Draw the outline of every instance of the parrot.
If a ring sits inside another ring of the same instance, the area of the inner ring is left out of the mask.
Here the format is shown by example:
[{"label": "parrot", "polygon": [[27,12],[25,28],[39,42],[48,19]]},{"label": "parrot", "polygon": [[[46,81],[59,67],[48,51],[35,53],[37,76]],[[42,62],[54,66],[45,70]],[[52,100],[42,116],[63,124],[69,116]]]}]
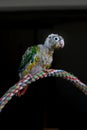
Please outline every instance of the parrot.
[{"label": "parrot", "polygon": [[[23,55],[22,58],[18,71],[20,80],[21,79],[23,79],[25,75],[29,74],[27,73],[34,75],[39,72],[43,70],[46,70],[50,68],[53,61],[53,56],[55,49],[63,48],[65,44],[64,39],[63,37],[57,34],[52,34],[54,33],[50,34],[46,37],[46,38],[43,44],[34,45],[27,48],[27,49]],[[24,94],[27,89],[27,87],[18,95],[20,96]]]}]

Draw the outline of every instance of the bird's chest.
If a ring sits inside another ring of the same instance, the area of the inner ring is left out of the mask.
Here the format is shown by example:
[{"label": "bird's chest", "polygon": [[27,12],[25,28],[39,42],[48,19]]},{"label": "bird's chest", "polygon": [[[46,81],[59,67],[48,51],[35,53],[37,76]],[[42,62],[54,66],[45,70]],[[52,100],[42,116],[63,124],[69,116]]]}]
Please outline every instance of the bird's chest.
[{"label": "bird's chest", "polygon": [[52,62],[52,53],[50,52],[43,51],[39,54],[40,58],[40,64],[45,68],[49,68]]}]

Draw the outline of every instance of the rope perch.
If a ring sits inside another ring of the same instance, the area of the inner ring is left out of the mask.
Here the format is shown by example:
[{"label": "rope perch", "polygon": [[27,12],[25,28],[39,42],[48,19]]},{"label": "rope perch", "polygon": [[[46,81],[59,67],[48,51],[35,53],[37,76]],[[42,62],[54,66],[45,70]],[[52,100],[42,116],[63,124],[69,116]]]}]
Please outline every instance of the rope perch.
[{"label": "rope perch", "polygon": [[69,81],[72,83],[86,95],[87,93],[87,85],[86,85],[80,81],[77,77],[72,74],[68,73],[69,72],[62,70],[51,69],[47,70],[46,71],[44,70],[34,75],[28,74],[21,80],[14,85],[10,88],[9,89],[0,99],[0,111],[3,109],[8,102],[9,101],[13,98],[12,97],[22,90],[27,86],[33,82],[35,82],[37,80],[47,77],[59,77]]}]

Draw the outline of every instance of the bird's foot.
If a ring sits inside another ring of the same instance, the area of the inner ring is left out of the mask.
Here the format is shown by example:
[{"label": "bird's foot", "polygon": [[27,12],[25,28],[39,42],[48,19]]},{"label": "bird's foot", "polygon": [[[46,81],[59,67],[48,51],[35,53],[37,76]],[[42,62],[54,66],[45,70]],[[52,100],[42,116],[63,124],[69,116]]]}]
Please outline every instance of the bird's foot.
[{"label": "bird's foot", "polygon": [[43,69],[43,70],[45,73],[52,72],[54,70],[52,69]]},{"label": "bird's foot", "polygon": [[22,88],[24,89],[20,91],[15,95],[19,97],[23,95],[24,95],[28,88],[28,84],[25,88]]}]

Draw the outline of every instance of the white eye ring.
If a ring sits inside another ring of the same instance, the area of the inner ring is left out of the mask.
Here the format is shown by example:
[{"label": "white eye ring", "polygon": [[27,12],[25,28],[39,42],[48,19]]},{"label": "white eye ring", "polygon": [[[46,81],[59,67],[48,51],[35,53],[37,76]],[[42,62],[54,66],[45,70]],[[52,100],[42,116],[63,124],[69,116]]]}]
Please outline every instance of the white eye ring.
[{"label": "white eye ring", "polygon": [[55,37],[54,40],[57,41],[60,39],[57,37]]}]

